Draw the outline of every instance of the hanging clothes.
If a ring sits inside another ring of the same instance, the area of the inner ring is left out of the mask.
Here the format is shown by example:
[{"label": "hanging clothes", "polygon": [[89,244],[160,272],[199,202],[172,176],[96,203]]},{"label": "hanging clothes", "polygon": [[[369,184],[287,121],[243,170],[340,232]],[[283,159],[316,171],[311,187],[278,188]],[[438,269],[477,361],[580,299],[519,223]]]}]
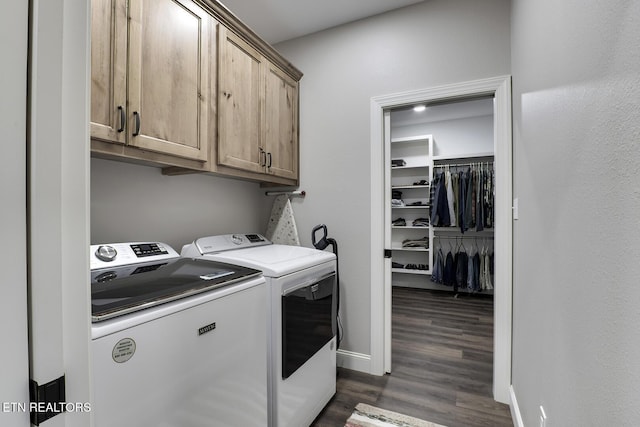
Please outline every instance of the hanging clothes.
[{"label": "hanging clothes", "polygon": [[444,227],[448,226],[459,227],[462,233],[471,230],[482,231],[487,228],[493,228],[494,222],[494,214],[495,180],[493,168],[489,163],[464,166],[455,164],[456,171],[452,171],[450,165],[436,166],[436,168],[444,168],[442,172],[434,173],[434,177],[431,183],[430,198],[431,213],[430,217],[432,225],[436,227]]},{"label": "hanging clothes", "polygon": [[492,268],[493,256],[485,246],[481,249],[477,247],[470,255],[461,240],[459,245],[455,248],[450,248],[445,255],[440,242],[434,243],[434,262],[431,279],[432,282],[452,287],[454,292],[462,291],[472,293],[476,293],[494,289],[493,287]]}]

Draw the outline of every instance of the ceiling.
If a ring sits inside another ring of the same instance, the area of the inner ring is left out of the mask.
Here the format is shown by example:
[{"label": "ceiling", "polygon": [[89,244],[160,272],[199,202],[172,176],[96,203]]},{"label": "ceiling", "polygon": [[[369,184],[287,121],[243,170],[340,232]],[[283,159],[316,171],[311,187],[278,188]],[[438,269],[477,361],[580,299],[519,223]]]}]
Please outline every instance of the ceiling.
[{"label": "ceiling", "polygon": [[368,17],[423,1],[423,0],[277,0],[222,0],[223,4],[263,39],[269,43],[274,44]]},{"label": "ceiling", "polygon": [[427,105],[426,109],[421,112],[414,111],[412,107],[394,109],[391,113],[391,121],[393,127],[397,127],[436,122],[466,118],[492,115],[494,110],[493,97],[485,97],[478,99],[471,99]]}]

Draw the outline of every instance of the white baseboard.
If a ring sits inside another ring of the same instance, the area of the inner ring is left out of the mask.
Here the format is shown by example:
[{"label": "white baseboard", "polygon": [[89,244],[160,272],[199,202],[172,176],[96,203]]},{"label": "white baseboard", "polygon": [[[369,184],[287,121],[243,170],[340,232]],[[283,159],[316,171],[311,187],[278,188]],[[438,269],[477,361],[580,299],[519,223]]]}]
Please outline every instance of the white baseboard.
[{"label": "white baseboard", "polygon": [[366,354],[358,353],[340,349],[338,349],[336,354],[337,358],[336,362],[337,366],[361,372],[370,373],[371,361],[371,356]]},{"label": "white baseboard", "polygon": [[515,427],[524,427],[524,424],[522,418],[517,401],[517,400],[513,386],[512,384],[510,387],[510,408],[513,422]]}]

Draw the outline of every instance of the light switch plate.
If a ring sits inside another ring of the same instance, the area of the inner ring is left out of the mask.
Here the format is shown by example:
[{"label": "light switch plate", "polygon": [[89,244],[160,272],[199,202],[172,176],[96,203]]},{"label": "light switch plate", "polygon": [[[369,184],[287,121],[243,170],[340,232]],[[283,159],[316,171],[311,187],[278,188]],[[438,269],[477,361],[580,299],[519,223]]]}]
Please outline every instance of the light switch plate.
[{"label": "light switch plate", "polygon": [[540,423],[539,426],[542,427],[547,427],[547,418],[546,414],[542,405],[539,407],[540,411],[540,415],[539,419]]}]

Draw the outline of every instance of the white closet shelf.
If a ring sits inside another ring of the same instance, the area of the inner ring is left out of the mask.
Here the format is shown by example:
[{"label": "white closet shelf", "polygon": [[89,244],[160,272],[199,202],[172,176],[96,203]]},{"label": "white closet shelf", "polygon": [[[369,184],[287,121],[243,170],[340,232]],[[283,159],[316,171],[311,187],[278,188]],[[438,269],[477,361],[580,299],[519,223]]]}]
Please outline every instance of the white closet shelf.
[{"label": "white closet shelf", "polygon": [[434,155],[433,158],[434,161],[458,160],[459,159],[469,159],[487,157],[493,157],[495,153],[491,152],[477,152],[475,153],[464,154],[454,155]]},{"label": "white closet shelf", "polygon": [[397,251],[416,252],[429,252],[429,249],[425,248],[421,248],[407,247],[406,248],[400,247],[392,247],[391,250],[393,251]]},{"label": "white closet shelf", "polygon": [[428,188],[431,186],[427,184],[424,185],[406,185],[392,186],[391,188],[392,190],[397,189],[421,189]]},{"label": "white closet shelf", "polygon": [[418,165],[398,166],[392,166],[391,168],[392,172],[393,170],[397,170],[418,169],[428,169],[429,167],[429,165],[425,165],[427,164],[423,165]]},{"label": "white closet shelf", "polygon": [[419,205],[415,206],[400,206],[396,207],[392,206],[392,209],[425,209],[429,208],[429,205]]},{"label": "white closet shelf", "polygon": [[[461,235],[457,237],[471,235],[475,236],[484,234],[491,235],[495,232],[493,228],[488,228],[481,231],[477,231],[474,229],[470,229],[461,234],[460,226],[455,226],[451,227],[433,227],[434,233],[443,232],[448,234],[453,233],[458,233]],[[449,237],[451,236],[446,236]],[[472,236],[467,236],[470,237]]]},{"label": "white closet shelf", "polygon": [[431,270],[426,270],[410,269],[392,268],[392,273],[412,274],[417,275],[431,275]]},{"label": "white closet shelf", "polygon": [[415,135],[417,136],[406,137],[396,138],[392,138],[390,142],[393,143],[399,143],[414,142],[423,141],[427,142],[431,137],[431,135]]}]

